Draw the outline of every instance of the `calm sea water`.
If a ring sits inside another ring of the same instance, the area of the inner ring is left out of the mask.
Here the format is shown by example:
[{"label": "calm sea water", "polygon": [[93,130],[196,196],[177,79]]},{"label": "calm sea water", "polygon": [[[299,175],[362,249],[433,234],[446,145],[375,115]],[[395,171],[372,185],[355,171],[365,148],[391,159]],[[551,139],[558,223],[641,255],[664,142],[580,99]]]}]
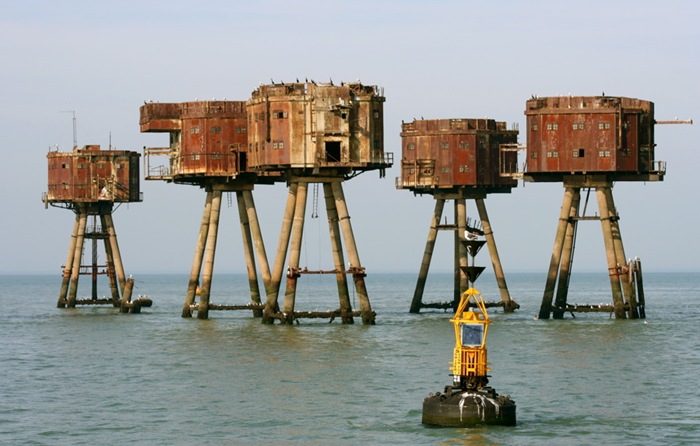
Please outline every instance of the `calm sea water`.
[{"label": "calm sea water", "polygon": [[[522,306],[514,315],[493,311],[488,343],[493,385],[499,393],[510,395],[517,402],[518,426],[459,429],[421,426],[422,399],[430,392],[441,391],[450,380],[448,368],[454,342],[449,315],[441,312],[408,313],[416,276],[409,274],[369,274],[367,283],[373,308],[378,313],[376,326],[330,324],[320,320],[305,320],[298,326],[262,325],[247,312],[211,312],[209,321],[179,318],[187,278],[183,275],[147,275],[137,278],[135,294],[148,294],[155,305],[138,315],[124,315],[109,307],[56,310],[59,276],[0,276],[0,330],[3,340],[0,350],[0,444],[98,445],[102,444],[190,445],[195,444],[412,444],[539,445],[543,444],[660,445],[700,444],[700,308],[700,274],[645,273],[647,320],[618,321],[599,313],[561,321],[536,321],[545,278],[542,274],[508,274],[510,293]],[[301,277],[297,302],[297,310],[326,310],[338,307],[335,286],[330,277]],[[583,303],[610,302],[610,291],[605,275],[579,274],[573,277],[569,301]],[[216,275],[213,303],[247,303],[244,276]],[[450,299],[452,282],[448,274],[431,274],[425,302]],[[488,300],[497,300],[495,284],[485,273],[476,284]],[[80,291],[89,294],[88,283],[82,283]]]}]

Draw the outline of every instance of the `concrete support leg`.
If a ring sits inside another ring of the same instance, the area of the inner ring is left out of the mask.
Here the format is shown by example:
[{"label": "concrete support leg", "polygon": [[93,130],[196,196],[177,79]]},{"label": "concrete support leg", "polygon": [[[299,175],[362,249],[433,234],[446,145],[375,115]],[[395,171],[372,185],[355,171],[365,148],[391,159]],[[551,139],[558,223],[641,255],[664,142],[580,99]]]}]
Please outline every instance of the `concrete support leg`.
[{"label": "concrete support leg", "polygon": [[[259,304],[261,300],[256,267],[254,249],[249,219],[244,196],[242,191],[237,191],[236,194],[239,217],[241,228],[243,247],[246,263],[250,293],[252,302]],[[255,317],[262,317],[262,310],[256,309],[252,312]]]},{"label": "concrete support leg", "polygon": [[[575,245],[575,238],[577,226],[577,221],[575,217],[579,215],[580,199],[580,188],[573,188],[574,194],[572,200],[568,223],[566,229],[563,247],[555,299],[555,307],[562,308],[567,305],[568,291],[571,273],[571,268]],[[554,319],[562,319],[565,312],[555,310],[552,315]]]},{"label": "concrete support leg", "polygon": [[574,188],[566,187],[560,214],[558,226],[556,234],[544,293],[538,317],[540,319],[549,319],[551,312],[555,286],[559,269],[564,241],[573,199],[575,192]]},{"label": "concrete support leg", "polygon": [[367,292],[364,278],[366,275],[364,269],[361,264],[350,220],[341,182],[336,182],[331,184],[339,220],[345,242],[351,269],[353,269],[353,279],[355,284],[355,288],[359,301],[363,324],[373,325],[375,322],[375,314],[372,310]]},{"label": "concrete support leg", "polygon": [[91,299],[95,302],[98,298],[98,292],[97,288],[98,280],[97,248],[98,242],[97,232],[98,228],[97,223],[97,216],[92,214],[92,229],[93,230],[89,231],[91,242]]},{"label": "concrete support leg", "polygon": [[192,317],[192,308],[199,283],[200,274],[203,260],[204,250],[208,234],[211,215],[211,210],[213,195],[213,191],[207,191],[206,199],[204,208],[192,266],[190,277],[181,316],[184,317]]},{"label": "concrete support leg", "polygon": [[475,201],[486,241],[500,294],[501,300],[504,303],[504,312],[511,312],[520,307],[510,296],[500,258],[487,211],[484,199],[478,197]]},{"label": "concrete support leg", "polygon": [[[614,202],[611,186],[603,189],[610,214],[610,219],[613,243],[614,249],[618,265],[626,265],[629,263],[626,256],[622,240],[619,224],[619,219]],[[624,300],[627,304],[627,316],[631,319],[635,319],[639,317],[637,306],[637,299],[631,275],[626,275],[621,277],[621,284],[623,292]]]},{"label": "concrete support leg", "polygon": [[444,209],[445,199],[436,199],[435,207],[421,264],[417,282],[410,308],[410,313],[419,313],[421,307],[423,295],[433,253],[438,231],[437,229]]},{"label": "concrete support leg", "polygon": [[294,182],[289,185],[289,192],[281,230],[271,278],[262,320],[263,323],[274,323],[273,315],[279,312],[278,299],[279,290],[288,248],[293,222],[298,186],[299,183]]},{"label": "concrete support leg", "polygon": [[108,211],[104,215],[104,219],[114,259],[115,269],[121,292],[123,293],[126,280],[126,278],[120,251],[116,233],[111,213],[111,205]]},{"label": "concrete support leg", "polygon": [[202,274],[202,281],[201,292],[197,312],[197,319],[208,319],[208,313],[211,287],[213,276],[213,271],[216,249],[222,192],[219,190],[212,191],[211,214],[205,248],[205,253]]},{"label": "concrete support leg", "polygon": [[596,192],[606,253],[609,275],[613,298],[614,312],[617,319],[625,319],[626,317],[619,274],[620,270],[615,250],[613,239],[613,233],[611,220],[617,217],[612,215],[608,207],[608,202],[606,196],[606,192],[604,187],[596,188]]},{"label": "concrete support leg", "polygon": [[72,264],[70,286],[67,301],[67,306],[70,308],[74,308],[76,304],[78,283],[79,281],[80,271],[87,219],[87,210],[81,206],[76,212],[79,212],[79,222],[73,259]]},{"label": "concrete support leg", "polygon": [[635,273],[634,277],[635,277],[637,293],[638,297],[638,314],[640,318],[645,318],[645,298],[643,284],[643,278],[641,260],[637,258],[634,261]]},{"label": "concrete support leg", "polygon": [[80,215],[76,211],[74,224],[69,245],[68,252],[62,275],[62,282],[57,303],[57,308],[65,308],[67,300],[68,289],[70,284],[72,265],[75,254],[76,242],[78,234],[80,221]]},{"label": "concrete support leg", "polygon": [[282,310],[284,314],[284,319],[283,323],[290,324],[294,322],[294,310],[299,266],[303,236],[303,232],[305,220],[306,204],[308,193],[308,183],[300,182],[297,189],[291,238],[289,265],[284,300]]},{"label": "concrete support leg", "polygon": [[132,300],[132,297],[134,282],[133,278],[129,277],[125,282],[124,290],[122,294],[122,298],[120,301],[120,313],[129,313],[129,307]]},{"label": "concrete support leg", "polygon": [[341,232],[340,231],[338,214],[332,188],[328,182],[323,184],[325,202],[328,219],[331,246],[336,274],[336,278],[339,300],[339,306],[341,313],[341,319],[343,324],[350,324],[354,323],[352,315],[352,307],[350,299],[347,277],[345,273],[345,261],[343,252]]},{"label": "concrete support leg", "polygon": [[[266,295],[270,293],[271,273],[262,234],[252,193],[251,191],[243,191],[243,194],[247,215],[258,260],[258,263],[264,286],[266,291]],[[259,312],[256,316],[261,316],[263,312]]]},{"label": "concrete support leg", "polygon": [[[114,256],[109,238],[103,239],[106,258],[107,271],[106,272],[109,284],[112,301],[114,306],[117,307],[120,305],[120,295],[116,277],[115,269]],[[103,231],[105,231],[107,224],[104,214],[100,214],[100,218]]]}]

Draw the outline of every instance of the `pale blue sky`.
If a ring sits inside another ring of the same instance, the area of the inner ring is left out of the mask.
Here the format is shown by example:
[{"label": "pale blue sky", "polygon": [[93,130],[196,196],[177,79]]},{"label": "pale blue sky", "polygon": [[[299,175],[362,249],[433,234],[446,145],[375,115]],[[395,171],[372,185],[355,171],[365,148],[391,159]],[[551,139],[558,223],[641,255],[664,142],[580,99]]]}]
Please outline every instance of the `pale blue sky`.
[{"label": "pale blue sky", "polygon": [[[47,182],[46,152],[56,143],[66,152],[72,145],[71,115],[60,111],[76,110],[79,144],[111,144],[126,151],[167,144],[166,134],[140,134],[138,125],[139,107],[147,99],[170,102],[217,98],[246,100],[258,83],[299,78],[355,80],[385,88],[385,150],[400,158],[400,120],[487,117],[521,125],[520,141],[525,141],[523,111],[528,97],[566,94],[628,96],[654,101],[657,119],[700,119],[700,3],[693,1],[423,1],[144,1],[27,1],[0,3],[0,149],[4,158],[0,166],[0,247],[0,273],[59,272],[65,258],[73,220],[72,212],[54,208],[44,209],[40,199]],[[646,271],[699,271],[696,181],[700,158],[697,146],[700,129],[696,126],[656,126],[657,158],[669,163],[664,183],[618,183],[614,190],[627,255],[642,257]],[[430,196],[418,197],[393,187],[399,168],[393,167],[382,180],[374,171],[344,184],[363,266],[372,271],[418,271],[434,203]],[[145,202],[121,207],[114,216],[126,271],[135,275],[145,272],[189,273],[205,193],[194,187],[142,181]],[[521,184],[512,194],[492,196],[486,201],[505,271],[547,271],[563,190],[560,184]],[[286,193],[284,185],[257,188],[255,194],[269,258],[273,260]],[[224,209],[216,271],[244,272],[236,208]],[[581,223],[574,270],[605,271],[605,257],[599,223]],[[331,268],[326,219],[308,220],[302,263],[312,269]],[[432,270],[451,269],[451,235],[440,233]],[[477,262],[489,264],[484,250]],[[473,204],[468,202],[468,214],[476,215]]]}]

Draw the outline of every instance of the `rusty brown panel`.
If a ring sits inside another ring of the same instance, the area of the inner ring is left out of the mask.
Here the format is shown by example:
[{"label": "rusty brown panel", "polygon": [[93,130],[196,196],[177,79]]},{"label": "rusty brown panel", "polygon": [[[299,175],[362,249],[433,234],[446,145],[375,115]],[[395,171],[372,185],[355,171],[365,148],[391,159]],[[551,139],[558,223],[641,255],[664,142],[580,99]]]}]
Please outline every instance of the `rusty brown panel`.
[{"label": "rusty brown panel", "polygon": [[436,161],[435,174],[438,180],[438,187],[443,187],[453,185],[452,168],[452,151],[451,146],[453,146],[452,135],[440,135],[440,136],[432,138],[433,156]]},{"label": "rusty brown panel", "polygon": [[318,84],[305,82],[301,83],[262,85],[254,91],[248,102],[249,136],[249,149],[257,150],[256,156],[250,158],[252,167],[283,170],[293,167],[324,167],[338,165],[355,168],[364,168],[374,162],[383,162],[383,113],[377,88],[358,84]]},{"label": "rusty brown panel", "polygon": [[[139,200],[138,153],[134,152],[118,150],[101,151],[99,145],[91,145],[67,153],[51,152],[47,155],[49,162],[49,185],[48,200],[54,202],[96,202],[105,197],[99,195],[103,187],[112,188],[116,197],[115,201],[121,201],[126,202]],[[132,175],[131,158],[135,159],[136,170]],[[132,191],[132,186],[136,188],[135,195]]]},{"label": "rusty brown panel", "polygon": [[530,174],[547,173],[568,173],[621,172],[647,173],[653,168],[653,103],[641,99],[603,96],[566,96],[564,97],[534,98],[527,101],[525,113],[528,121],[527,169]]},{"label": "rusty brown panel", "polygon": [[228,120],[226,119],[211,118],[206,120],[206,128],[204,136],[204,145],[203,149],[205,162],[205,175],[224,176],[227,174],[226,168],[228,164],[228,142],[224,138],[224,129]]},{"label": "rusty brown panel", "polygon": [[[499,153],[499,141],[517,143],[517,130],[507,131],[505,123],[489,119],[444,119],[428,120],[420,119],[402,126],[402,142],[403,158],[425,162],[432,161],[434,165],[435,186],[439,188],[451,188],[465,186],[487,187],[496,186],[517,186],[514,180],[503,181],[500,176]],[[420,171],[426,173],[427,168]],[[511,156],[518,156],[513,152]]]},{"label": "rusty brown panel", "polygon": [[384,98],[382,97],[372,96],[372,123],[370,131],[370,140],[372,145],[371,149],[370,160],[372,162],[380,163],[383,162],[384,152],[384,127],[383,108]]},{"label": "rusty brown panel", "polygon": [[50,152],[47,156],[49,163],[48,182],[49,188],[48,201],[62,201],[71,198],[73,182],[73,158],[72,153],[56,152]]},{"label": "rusty brown panel", "polygon": [[[273,111],[268,118],[270,132],[268,140],[265,141],[265,146],[267,150],[269,165],[287,165],[291,163],[291,154],[294,149],[291,145],[294,141],[298,140],[292,132],[292,124],[298,121],[292,117],[304,111],[301,107],[294,107],[301,104],[279,101],[274,103]],[[303,138],[304,128],[299,129],[299,137]]]},{"label": "rusty brown panel", "polygon": [[417,142],[418,138],[412,135],[410,136],[405,136],[406,134],[402,132],[402,160],[409,162],[415,161],[418,158],[417,153]]},{"label": "rusty brown panel", "polygon": [[402,181],[400,186],[404,188],[411,188],[416,186],[416,176],[415,174],[416,164],[414,161],[402,160],[401,169],[401,179]]},{"label": "rusty brown panel", "polygon": [[[455,184],[466,185],[477,185],[476,175],[477,171],[476,166],[477,164],[475,146],[476,148],[476,134],[472,132],[468,133],[464,132],[458,139],[456,144],[454,165],[455,169]],[[466,130],[468,124],[466,121],[461,124]]]},{"label": "rusty brown panel", "polygon": [[140,107],[140,119],[139,123],[141,132],[162,132],[166,131],[179,130],[180,120],[182,109],[181,104],[175,103],[147,103]]},{"label": "rusty brown panel", "polygon": [[141,107],[141,131],[168,131],[180,141],[171,146],[175,156],[171,161],[171,172],[173,176],[183,175],[192,176],[231,176],[237,173],[240,160],[247,160],[247,156],[241,154],[247,153],[247,114],[245,101],[198,101],[175,104],[147,104]]},{"label": "rusty brown panel", "polygon": [[527,149],[526,154],[526,168],[527,172],[541,172],[545,169],[543,163],[545,159],[543,152],[541,141],[541,134],[543,126],[543,119],[542,115],[530,115],[526,117],[526,145]]},{"label": "rusty brown panel", "polygon": [[171,172],[174,175],[189,175],[193,174],[204,173],[204,153],[203,149],[204,145],[205,125],[205,120],[200,118],[189,118],[182,120],[182,129],[179,159],[179,170]]},{"label": "rusty brown panel", "polygon": [[621,170],[633,171],[637,169],[639,153],[639,134],[638,115],[635,113],[625,113],[622,117],[622,144],[617,156],[617,168]]}]

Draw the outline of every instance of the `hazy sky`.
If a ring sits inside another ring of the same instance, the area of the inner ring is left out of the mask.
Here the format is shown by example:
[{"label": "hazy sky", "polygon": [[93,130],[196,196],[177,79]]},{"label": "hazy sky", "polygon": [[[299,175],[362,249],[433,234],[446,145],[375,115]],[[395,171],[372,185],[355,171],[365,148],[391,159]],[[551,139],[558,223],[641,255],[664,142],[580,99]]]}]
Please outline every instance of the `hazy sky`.
[{"label": "hazy sky", "polygon": [[[525,141],[525,101],[533,95],[589,95],[630,96],[655,102],[656,119],[700,119],[700,3],[693,1],[446,1],[442,0],[276,1],[57,1],[25,0],[0,4],[0,151],[0,202],[0,273],[59,272],[65,260],[74,217],[71,211],[43,206],[40,195],[47,190],[47,152],[57,144],[63,152],[72,150],[71,111],[76,111],[78,145],[97,144],[130,150],[168,145],[167,134],[140,134],[138,122],[142,101],[178,102],[205,99],[247,100],[257,84],[299,78],[355,80],[385,88],[385,150],[400,159],[400,120],[487,117],[520,125],[520,142]],[[641,257],[646,271],[699,271],[697,174],[700,168],[700,126],[656,126],[657,159],[668,161],[666,180],[658,183],[617,183],[614,193],[627,255]],[[345,191],[362,262],[368,273],[390,271],[418,272],[434,204],[430,196],[416,197],[393,186],[400,169],[395,165],[382,180],[374,171],[345,183]],[[143,180],[144,202],[121,206],[113,216],[127,273],[166,272],[189,273],[205,194],[196,187]],[[546,274],[564,190],[560,184],[521,184],[512,194],[491,196],[486,201],[505,272],[532,271]],[[287,191],[283,184],[257,187],[255,197],[269,259],[273,261]],[[232,208],[224,204],[216,262],[216,271],[245,272],[235,200]],[[574,271],[605,271],[607,267],[599,222],[581,222]],[[312,269],[332,269],[326,218],[307,220],[301,264]],[[452,234],[439,233],[432,271],[449,271],[452,263]],[[487,266],[489,254],[484,250],[476,262]],[[468,215],[477,215],[473,203],[468,202]]]}]

